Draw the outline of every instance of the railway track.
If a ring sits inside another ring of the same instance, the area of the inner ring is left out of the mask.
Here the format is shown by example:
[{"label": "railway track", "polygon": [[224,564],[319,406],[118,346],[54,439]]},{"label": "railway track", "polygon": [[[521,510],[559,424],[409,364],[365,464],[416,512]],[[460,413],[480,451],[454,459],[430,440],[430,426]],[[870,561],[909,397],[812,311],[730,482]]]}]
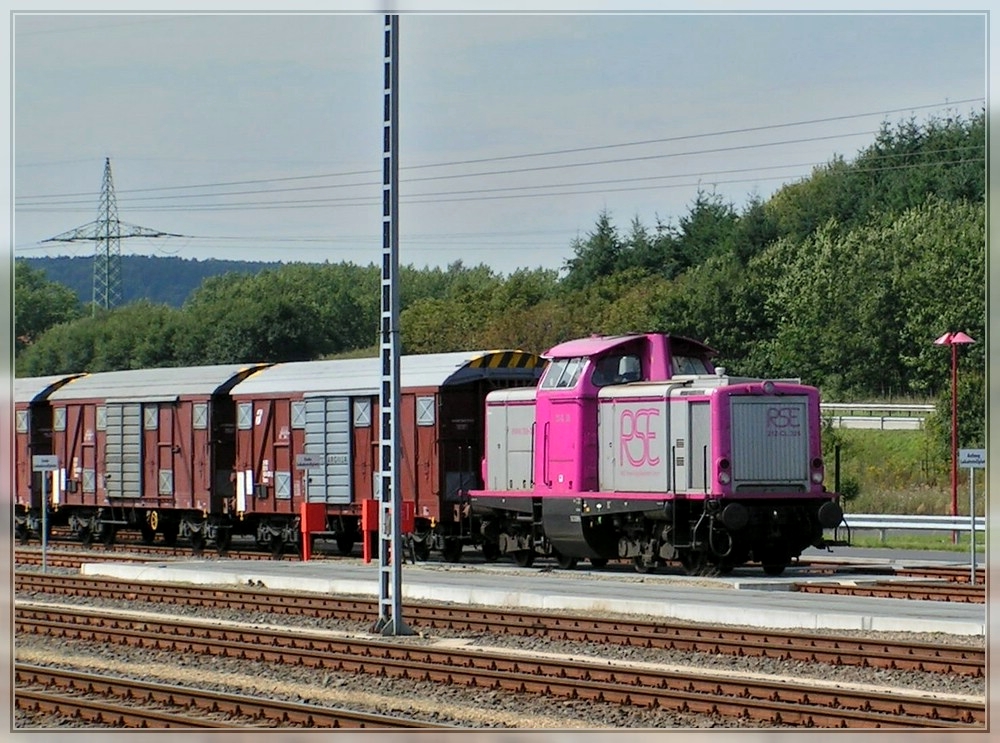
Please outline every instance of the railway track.
[{"label": "railway track", "polygon": [[174,654],[197,654],[299,666],[336,673],[371,674],[380,677],[549,696],[558,698],[672,709],[764,722],[771,725],[828,728],[984,729],[985,702],[977,699],[897,690],[887,691],[773,678],[745,678],[740,675],[630,664],[624,661],[582,661],[556,655],[520,654],[489,648],[474,649],[428,644],[418,637],[413,642],[379,640],[294,629],[225,624],[126,612],[16,604],[14,620],[17,632],[114,645],[153,649]]},{"label": "railway track", "polygon": [[877,582],[849,585],[834,583],[795,583],[792,590],[805,593],[860,596],[929,601],[942,601],[983,604],[986,600],[985,586],[944,580],[937,582]]},{"label": "railway track", "polygon": [[[985,673],[985,650],[977,647],[897,641],[869,640],[854,637],[771,630],[757,630],[702,626],[666,621],[639,621],[625,617],[608,619],[505,609],[495,610],[448,604],[414,603],[407,605],[407,623],[420,630],[503,634],[636,647],[755,657],[983,677]],[[24,573],[15,573],[15,591],[22,593],[64,595],[232,610],[243,613],[267,613],[342,620],[370,624],[377,615],[377,602],[373,599],[335,597],[286,591],[144,583],[110,578]]]},{"label": "railway track", "polygon": [[402,718],[242,695],[226,694],[217,691],[143,681],[21,663],[14,665],[14,704],[17,709],[37,714],[46,713],[108,727],[168,729],[274,727],[279,725],[283,728],[441,728],[446,726]]}]

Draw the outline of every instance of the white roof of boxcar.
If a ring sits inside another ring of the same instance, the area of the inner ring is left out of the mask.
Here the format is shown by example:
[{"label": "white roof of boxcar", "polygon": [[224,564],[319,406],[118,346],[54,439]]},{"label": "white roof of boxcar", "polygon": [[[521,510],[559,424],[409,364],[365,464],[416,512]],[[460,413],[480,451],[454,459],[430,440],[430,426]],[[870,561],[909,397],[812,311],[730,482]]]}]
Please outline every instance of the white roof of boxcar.
[{"label": "white roof of boxcar", "polygon": [[209,396],[230,384],[242,374],[247,373],[260,366],[255,364],[228,364],[194,367],[168,367],[148,369],[99,372],[78,377],[52,393],[48,398],[53,401],[96,399],[120,402],[165,402],[188,396]]},{"label": "white roof of boxcar", "polygon": [[[304,397],[330,395],[378,395],[382,376],[380,358],[372,358],[340,359],[281,363],[262,370],[241,381],[231,390],[234,396],[263,396],[302,393]],[[409,355],[400,357],[400,385],[404,388],[428,387],[433,388],[494,377],[530,380],[536,379],[545,361],[535,354],[508,350]]]},{"label": "white roof of boxcar", "polygon": [[79,375],[67,374],[35,377],[14,378],[14,403],[28,403],[43,398],[50,389]]}]

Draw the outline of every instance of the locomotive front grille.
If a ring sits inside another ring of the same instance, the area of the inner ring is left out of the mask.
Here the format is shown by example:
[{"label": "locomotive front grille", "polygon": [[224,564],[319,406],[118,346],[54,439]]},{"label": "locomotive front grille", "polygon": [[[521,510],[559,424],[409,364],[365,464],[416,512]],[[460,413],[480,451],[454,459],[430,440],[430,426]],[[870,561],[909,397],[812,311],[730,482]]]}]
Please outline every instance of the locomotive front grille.
[{"label": "locomotive front grille", "polygon": [[808,397],[790,394],[789,396],[752,396],[731,398],[731,435],[734,489],[795,485],[797,489],[807,490],[809,474],[809,434]]}]

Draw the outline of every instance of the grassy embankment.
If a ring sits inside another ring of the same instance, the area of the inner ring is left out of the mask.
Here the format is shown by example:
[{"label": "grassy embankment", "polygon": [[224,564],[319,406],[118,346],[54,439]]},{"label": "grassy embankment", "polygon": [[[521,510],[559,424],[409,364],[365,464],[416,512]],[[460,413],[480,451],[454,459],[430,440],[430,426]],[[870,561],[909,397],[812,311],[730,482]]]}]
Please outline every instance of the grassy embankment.
[{"label": "grassy embankment", "polygon": [[[919,431],[886,431],[855,429],[838,429],[826,432],[829,439],[840,443],[841,490],[847,497],[843,503],[849,521],[849,513],[892,514],[951,514],[950,460],[932,453],[924,433]],[[902,533],[889,531],[884,542],[876,531],[854,531],[851,544],[862,547],[887,546],[897,548],[969,550],[969,534],[959,533],[959,543],[954,545],[951,532]],[[967,469],[960,469],[958,483],[958,514],[967,516],[969,512],[969,482]],[[976,474],[976,515],[983,515],[985,507],[985,477],[981,469]],[[832,450],[827,456],[827,487],[832,490],[834,485],[834,461]],[[981,532],[977,536],[977,545],[981,552],[986,538]]]}]

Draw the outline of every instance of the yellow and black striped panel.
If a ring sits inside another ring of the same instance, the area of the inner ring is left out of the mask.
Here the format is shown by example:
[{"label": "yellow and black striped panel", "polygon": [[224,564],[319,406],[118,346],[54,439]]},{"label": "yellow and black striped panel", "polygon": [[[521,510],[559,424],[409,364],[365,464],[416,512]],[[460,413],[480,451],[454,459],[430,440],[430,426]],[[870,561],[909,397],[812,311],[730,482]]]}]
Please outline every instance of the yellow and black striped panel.
[{"label": "yellow and black striped panel", "polygon": [[520,369],[534,369],[543,367],[547,360],[533,353],[516,350],[491,351],[471,361],[468,366],[472,368],[505,369],[515,368]]}]

